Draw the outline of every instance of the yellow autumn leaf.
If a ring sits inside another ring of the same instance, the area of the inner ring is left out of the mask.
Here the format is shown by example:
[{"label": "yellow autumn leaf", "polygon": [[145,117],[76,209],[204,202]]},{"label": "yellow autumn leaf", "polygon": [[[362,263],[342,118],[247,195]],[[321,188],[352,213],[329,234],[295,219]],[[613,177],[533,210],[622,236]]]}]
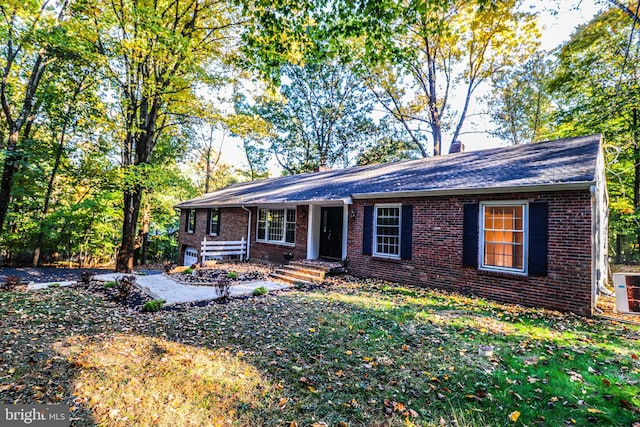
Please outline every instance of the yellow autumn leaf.
[{"label": "yellow autumn leaf", "polygon": [[509,416],[509,418],[512,422],[516,422],[518,419],[520,415],[520,412],[516,410],[517,411],[513,411]]},{"label": "yellow autumn leaf", "polygon": [[309,328],[309,332],[311,333],[315,333],[316,332],[315,328]]},{"label": "yellow autumn leaf", "polygon": [[345,354],[350,356],[351,354],[352,356],[352,351],[349,350],[345,352]]},{"label": "yellow autumn leaf", "polygon": [[604,412],[600,410],[595,408],[588,408],[588,412],[591,413],[602,413]]}]

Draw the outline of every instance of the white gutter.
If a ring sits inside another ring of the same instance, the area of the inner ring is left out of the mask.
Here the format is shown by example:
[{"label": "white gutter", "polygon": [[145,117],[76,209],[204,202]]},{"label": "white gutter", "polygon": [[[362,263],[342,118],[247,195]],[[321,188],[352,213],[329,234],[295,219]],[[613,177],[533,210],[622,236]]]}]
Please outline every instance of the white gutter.
[{"label": "white gutter", "polygon": [[247,247],[245,261],[248,261],[250,258],[251,233],[251,229],[252,213],[250,209],[248,209],[243,205],[242,204],[241,208],[249,213],[248,218],[247,237],[248,235],[247,242]]}]

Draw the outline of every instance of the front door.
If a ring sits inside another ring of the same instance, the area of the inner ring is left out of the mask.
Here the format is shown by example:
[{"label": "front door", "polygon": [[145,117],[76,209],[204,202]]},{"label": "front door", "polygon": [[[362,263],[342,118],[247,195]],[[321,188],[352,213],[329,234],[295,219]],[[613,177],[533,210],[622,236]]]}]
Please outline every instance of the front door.
[{"label": "front door", "polygon": [[343,212],[343,207],[321,207],[321,214],[320,240],[319,255],[322,258],[341,260],[342,256]]}]

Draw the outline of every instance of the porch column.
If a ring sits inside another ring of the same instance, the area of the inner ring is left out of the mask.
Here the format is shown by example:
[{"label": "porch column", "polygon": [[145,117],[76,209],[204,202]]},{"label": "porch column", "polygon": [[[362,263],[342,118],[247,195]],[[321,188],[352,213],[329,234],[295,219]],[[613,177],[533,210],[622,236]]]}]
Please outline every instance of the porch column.
[{"label": "porch column", "polygon": [[314,205],[309,205],[308,210],[308,223],[307,246],[307,259],[317,259],[319,256],[319,241],[320,235],[321,213],[320,206]]}]

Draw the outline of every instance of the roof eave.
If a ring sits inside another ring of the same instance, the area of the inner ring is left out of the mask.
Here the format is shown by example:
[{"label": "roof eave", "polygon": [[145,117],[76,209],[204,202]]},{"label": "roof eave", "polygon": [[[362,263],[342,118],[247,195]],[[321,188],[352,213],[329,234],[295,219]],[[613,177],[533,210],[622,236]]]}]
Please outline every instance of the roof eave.
[{"label": "roof eave", "polygon": [[357,193],[351,196],[353,200],[366,199],[404,198],[417,197],[452,196],[458,195],[485,194],[499,194],[523,192],[542,192],[557,191],[588,190],[596,181],[578,181],[580,182],[542,184],[538,185],[522,186],[493,187],[477,188],[446,189],[428,190],[385,192]]}]

